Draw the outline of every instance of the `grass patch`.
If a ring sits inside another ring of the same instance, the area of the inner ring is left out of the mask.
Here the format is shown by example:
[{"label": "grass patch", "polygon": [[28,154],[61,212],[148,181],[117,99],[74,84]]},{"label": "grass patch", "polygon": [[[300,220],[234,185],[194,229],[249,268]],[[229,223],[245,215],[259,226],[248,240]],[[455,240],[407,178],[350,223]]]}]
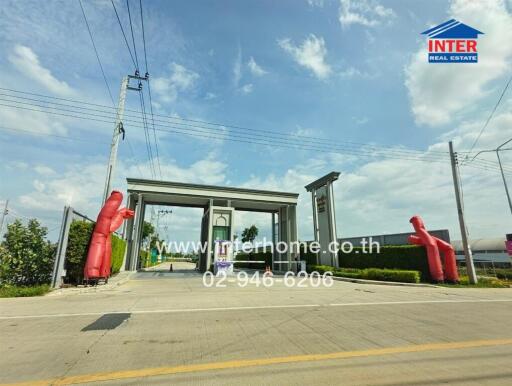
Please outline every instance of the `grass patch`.
[{"label": "grass patch", "polygon": [[4,286],[0,287],[0,298],[19,297],[25,297],[42,296],[50,291],[50,286],[46,284],[42,285],[28,286]]},{"label": "grass patch", "polygon": [[470,284],[468,276],[460,276],[460,280],[459,284],[438,284],[445,287],[458,288],[508,288],[512,286],[512,281],[506,280],[502,280],[497,278],[485,277],[478,277],[478,284]]}]

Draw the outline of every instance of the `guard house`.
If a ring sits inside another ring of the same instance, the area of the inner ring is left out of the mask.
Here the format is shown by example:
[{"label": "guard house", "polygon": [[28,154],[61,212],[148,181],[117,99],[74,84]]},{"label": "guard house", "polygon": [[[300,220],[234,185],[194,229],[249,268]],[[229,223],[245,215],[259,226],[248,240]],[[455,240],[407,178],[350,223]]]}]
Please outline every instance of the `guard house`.
[{"label": "guard house", "polygon": [[[272,214],[272,239],[274,246],[279,242],[292,243],[298,240],[297,230],[296,209],[298,194],[294,193],[195,184],[127,178],[127,207],[135,211],[135,216],[131,219],[127,220],[124,235],[127,242],[127,247],[124,264],[125,270],[134,271],[138,269],[141,244],[141,239],[146,205],[162,205],[203,208],[200,241],[207,244],[206,252],[200,254],[199,265],[200,271],[205,271],[213,264],[214,241],[219,239],[233,241],[237,210],[261,212],[267,212]],[[279,253],[274,249],[272,269],[276,271],[283,271],[292,268],[291,264],[275,263],[273,261],[292,261],[292,255],[289,247],[286,253]],[[200,235],[191,235],[191,242]]]}]

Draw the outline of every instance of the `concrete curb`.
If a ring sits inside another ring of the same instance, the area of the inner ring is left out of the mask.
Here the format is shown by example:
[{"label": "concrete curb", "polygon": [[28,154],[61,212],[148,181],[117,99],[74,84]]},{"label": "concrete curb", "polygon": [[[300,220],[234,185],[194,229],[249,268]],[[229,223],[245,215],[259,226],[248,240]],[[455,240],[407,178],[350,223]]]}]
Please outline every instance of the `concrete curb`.
[{"label": "concrete curb", "polygon": [[50,292],[44,296],[57,296],[71,294],[93,293],[97,292],[101,292],[113,289],[124,284],[129,281],[136,271],[123,271],[110,278],[108,284],[85,287],[86,286],[77,287],[61,288],[50,291]]},{"label": "concrete curb", "polygon": [[440,288],[440,287],[432,284],[422,283],[405,283],[401,282],[381,281],[362,279],[350,278],[333,276],[332,278],[335,280],[354,283],[363,284],[385,285],[390,286],[402,286],[417,287],[421,287]]}]

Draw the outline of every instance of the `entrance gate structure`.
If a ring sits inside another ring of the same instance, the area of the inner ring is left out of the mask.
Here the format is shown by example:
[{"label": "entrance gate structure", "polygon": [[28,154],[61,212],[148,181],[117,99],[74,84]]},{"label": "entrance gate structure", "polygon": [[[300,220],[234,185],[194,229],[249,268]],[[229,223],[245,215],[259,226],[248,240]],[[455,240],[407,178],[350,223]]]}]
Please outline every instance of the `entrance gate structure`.
[{"label": "entrance gate structure", "polygon": [[[135,211],[135,217],[126,221],[124,235],[127,245],[123,266],[125,270],[134,271],[139,268],[139,264],[142,232],[146,205],[162,205],[203,208],[203,215],[201,223],[201,243],[207,243],[207,247],[200,253],[199,264],[200,271],[207,271],[213,262],[214,242],[217,238],[234,242],[234,228],[237,210],[242,211],[267,212],[272,214],[272,240],[274,247],[279,243],[289,245],[298,241],[296,211],[298,194],[294,193],[216,186],[152,180],[127,178],[128,190],[127,201],[127,207]],[[290,270],[295,257],[291,248],[286,248],[286,252],[280,253],[274,248],[272,259],[272,268],[276,271]]]}]

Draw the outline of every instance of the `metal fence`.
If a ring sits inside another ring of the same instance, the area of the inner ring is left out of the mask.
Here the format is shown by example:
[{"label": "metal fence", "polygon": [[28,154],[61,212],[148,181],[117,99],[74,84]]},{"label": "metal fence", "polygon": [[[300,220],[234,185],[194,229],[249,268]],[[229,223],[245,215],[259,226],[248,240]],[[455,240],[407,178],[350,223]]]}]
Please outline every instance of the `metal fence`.
[{"label": "metal fence", "polygon": [[64,209],[60,231],[58,241],[52,276],[51,284],[52,288],[58,288],[63,284],[63,279],[66,275],[65,266],[66,254],[71,224],[74,220],[81,219],[79,220],[95,223],[95,221],[77,211],[70,206],[65,206]]}]

